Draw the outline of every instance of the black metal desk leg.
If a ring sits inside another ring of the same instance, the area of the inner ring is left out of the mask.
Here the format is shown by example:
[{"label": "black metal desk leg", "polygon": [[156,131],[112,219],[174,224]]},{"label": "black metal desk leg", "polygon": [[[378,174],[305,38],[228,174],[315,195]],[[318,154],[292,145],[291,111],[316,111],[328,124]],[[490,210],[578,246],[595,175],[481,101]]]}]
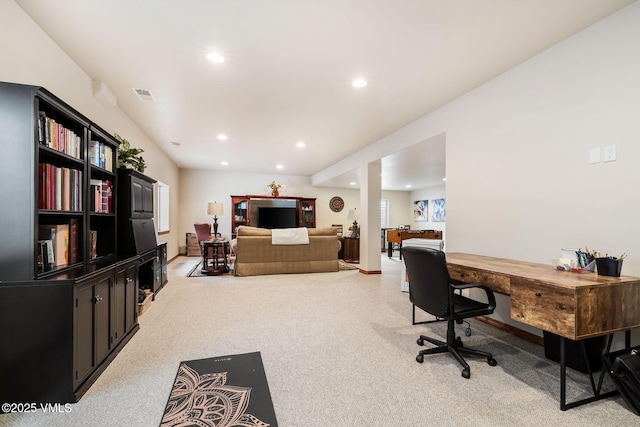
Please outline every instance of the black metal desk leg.
[{"label": "black metal desk leg", "polygon": [[560,374],[561,378],[560,403],[560,408],[563,412],[567,409],[566,406],[566,364],[565,343],[565,339],[562,335],[560,338],[560,366],[561,370]]},{"label": "black metal desk leg", "polygon": [[[586,348],[583,341],[580,343],[582,348],[582,353],[586,363],[589,377],[590,379],[593,396],[582,399],[569,403],[566,402],[566,363],[565,342],[565,338],[561,336],[560,339],[560,362],[561,374],[560,409],[563,411],[619,394],[618,390],[613,390],[602,393],[602,385],[606,369],[604,366],[601,370],[597,387],[596,387],[593,375],[587,356]],[[605,351],[607,354],[610,350],[613,334],[609,334],[608,343]]]}]

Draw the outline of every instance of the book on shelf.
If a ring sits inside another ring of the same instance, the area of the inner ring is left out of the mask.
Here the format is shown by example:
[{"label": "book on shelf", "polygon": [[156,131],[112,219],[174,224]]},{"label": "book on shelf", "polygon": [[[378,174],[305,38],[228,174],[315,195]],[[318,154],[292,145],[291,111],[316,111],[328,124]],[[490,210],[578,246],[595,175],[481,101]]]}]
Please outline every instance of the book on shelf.
[{"label": "book on shelf", "polygon": [[54,265],[55,260],[54,259],[53,244],[52,240],[38,240],[38,267],[44,270],[51,269]]},{"label": "book on shelf", "polygon": [[54,180],[54,191],[55,189],[54,198],[54,210],[62,210],[62,168],[58,168],[56,167],[54,171],[55,175]]},{"label": "book on shelf", "polygon": [[70,224],[45,224],[39,226],[38,233],[38,242],[45,242],[47,249],[46,255],[43,253],[43,262],[46,258],[48,266],[66,266],[69,262],[69,242]]},{"label": "book on shelf", "polygon": [[56,226],[55,251],[55,266],[64,266],[68,265],[69,231],[69,224],[61,224]]},{"label": "book on shelf", "polygon": [[39,143],[47,147],[66,154],[76,158],[81,159],[81,153],[82,139],[73,131],[56,122],[54,119],[47,117],[45,112],[39,111],[38,134]]},{"label": "book on shelf", "polygon": [[90,230],[90,239],[89,243],[90,253],[90,259],[93,260],[97,258],[97,231],[93,230]]},{"label": "book on shelf", "polygon": [[108,171],[113,172],[113,149],[109,146],[99,141],[91,140],[89,144],[90,163]]},{"label": "book on shelf", "polygon": [[38,241],[43,243],[45,251],[42,253],[43,257],[45,269],[53,267],[55,264],[54,245],[54,241],[56,236],[55,229],[55,225],[39,225],[38,230]]},{"label": "book on shelf", "polygon": [[82,171],[74,169],[64,168],[57,167],[49,164],[41,163],[38,167],[38,183],[39,187],[38,192],[38,208],[50,210],[78,211],[82,210]]},{"label": "book on shelf", "polygon": [[79,220],[76,218],[71,218],[69,226],[69,263],[74,264],[80,261],[79,253],[80,241],[79,243],[80,233],[80,229]]},{"label": "book on shelf", "polygon": [[92,201],[91,199],[92,212],[100,213],[113,213],[113,182],[106,180],[91,179],[90,181]]}]

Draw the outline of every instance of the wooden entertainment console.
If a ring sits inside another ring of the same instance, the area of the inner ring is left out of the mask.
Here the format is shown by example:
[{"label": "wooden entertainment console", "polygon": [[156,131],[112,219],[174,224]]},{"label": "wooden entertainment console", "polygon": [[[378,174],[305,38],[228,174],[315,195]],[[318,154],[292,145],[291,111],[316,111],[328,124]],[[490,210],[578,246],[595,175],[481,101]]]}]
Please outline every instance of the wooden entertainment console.
[{"label": "wooden entertainment console", "polygon": [[232,208],[231,227],[232,239],[237,237],[237,227],[241,225],[248,225],[257,226],[257,218],[253,218],[257,213],[252,209],[256,204],[260,204],[266,201],[276,202],[281,201],[290,201],[295,202],[295,206],[297,210],[298,227],[316,228],[315,198],[289,197],[276,197],[265,195],[231,195]]}]

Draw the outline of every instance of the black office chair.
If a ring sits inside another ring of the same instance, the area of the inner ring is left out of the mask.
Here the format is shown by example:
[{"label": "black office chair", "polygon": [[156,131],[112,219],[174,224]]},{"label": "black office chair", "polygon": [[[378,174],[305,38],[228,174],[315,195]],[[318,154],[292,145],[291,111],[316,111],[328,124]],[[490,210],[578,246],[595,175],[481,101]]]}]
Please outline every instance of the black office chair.
[{"label": "black office chair", "polygon": [[[439,319],[446,320],[448,324],[446,343],[423,335],[417,341],[418,345],[423,346],[425,340],[434,344],[438,347],[422,350],[416,358],[417,362],[423,363],[425,354],[433,354],[445,352],[451,353],[463,367],[461,375],[465,378],[470,378],[470,367],[459,353],[486,357],[489,366],[496,366],[497,362],[490,353],[464,347],[460,337],[455,336],[455,322],[460,324],[467,318],[491,314],[496,306],[495,296],[489,288],[476,284],[452,283],[448,271],[444,252],[429,248],[419,247],[403,247],[403,255],[409,282],[409,288],[410,300],[414,305]],[[470,288],[481,288],[486,292],[488,304],[468,298],[455,291]]]}]

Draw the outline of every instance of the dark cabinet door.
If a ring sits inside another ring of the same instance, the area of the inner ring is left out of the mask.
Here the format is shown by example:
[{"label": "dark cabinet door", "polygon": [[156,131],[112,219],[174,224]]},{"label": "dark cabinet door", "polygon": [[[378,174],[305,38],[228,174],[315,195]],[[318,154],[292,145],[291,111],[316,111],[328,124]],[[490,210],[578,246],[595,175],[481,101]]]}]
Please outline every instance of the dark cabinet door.
[{"label": "dark cabinet door", "polygon": [[95,366],[93,349],[94,347],[94,329],[93,325],[94,301],[94,289],[91,283],[79,286],[76,288],[75,344],[75,364],[74,389],[90,374]]},{"label": "dark cabinet door", "polygon": [[153,214],[153,184],[135,177],[131,177],[132,210],[131,214],[133,218],[150,218]]},{"label": "dark cabinet door", "polygon": [[112,311],[113,317],[114,339],[111,347],[115,347],[134,326],[137,322],[137,301],[136,297],[137,293],[137,263],[131,263],[118,268],[116,274],[116,279],[114,287],[114,298]]},{"label": "dark cabinet door", "polygon": [[132,216],[135,214],[140,214],[140,215],[144,213],[144,206],[143,201],[144,197],[143,182],[140,180],[133,178],[131,180],[132,202],[132,213],[131,211]]},{"label": "dark cabinet door", "polygon": [[111,331],[110,322],[111,300],[111,290],[114,282],[112,274],[108,274],[100,279],[95,283],[95,316],[94,320],[95,324],[96,350],[96,364],[99,364],[107,355],[111,347]]},{"label": "dark cabinet door", "polygon": [[138,273],[137,264],[133,264],[128,267],[126,271],[125,292],[125,333],[130,331],[137,323],[137,294],[138,290],[137,277]]},{"label": "dark cabinet door", "polygon": [[116,278],[114,286],[114,308],[113,306],[114,320],[113,324],[114,332],[114,344],[115,346],[126,333],[126,327],[125,323],[126,317],[126,291],[127,271],[126,267],[119,267],[116,273]]},{"label": "dark cabinet door", "polygon": [[75,335],[74,354],[75,366],[74,389],[78,387],[93,371],[107,355],[111,348],[111,294],[114,281],[113,271],[111,271],[79,283],[76,287],[75,294],[76,301],[75,308],[74,337]]},{"label": "dark cabinet door", "polygon": [[142,204],[144,212],[152,215],[154,210],[153,201],[153,185],[145,182],[142,189],[143,193],[142,195],[143,199]]},{"label": "dark cabinet door", "polygon": [[157,249],[159,254],[160,259],[161,271],[161,278],[160,283],[163,287],[168,281],[168,269],[167,250],[167,246],[166,242],[158,245]]}]

